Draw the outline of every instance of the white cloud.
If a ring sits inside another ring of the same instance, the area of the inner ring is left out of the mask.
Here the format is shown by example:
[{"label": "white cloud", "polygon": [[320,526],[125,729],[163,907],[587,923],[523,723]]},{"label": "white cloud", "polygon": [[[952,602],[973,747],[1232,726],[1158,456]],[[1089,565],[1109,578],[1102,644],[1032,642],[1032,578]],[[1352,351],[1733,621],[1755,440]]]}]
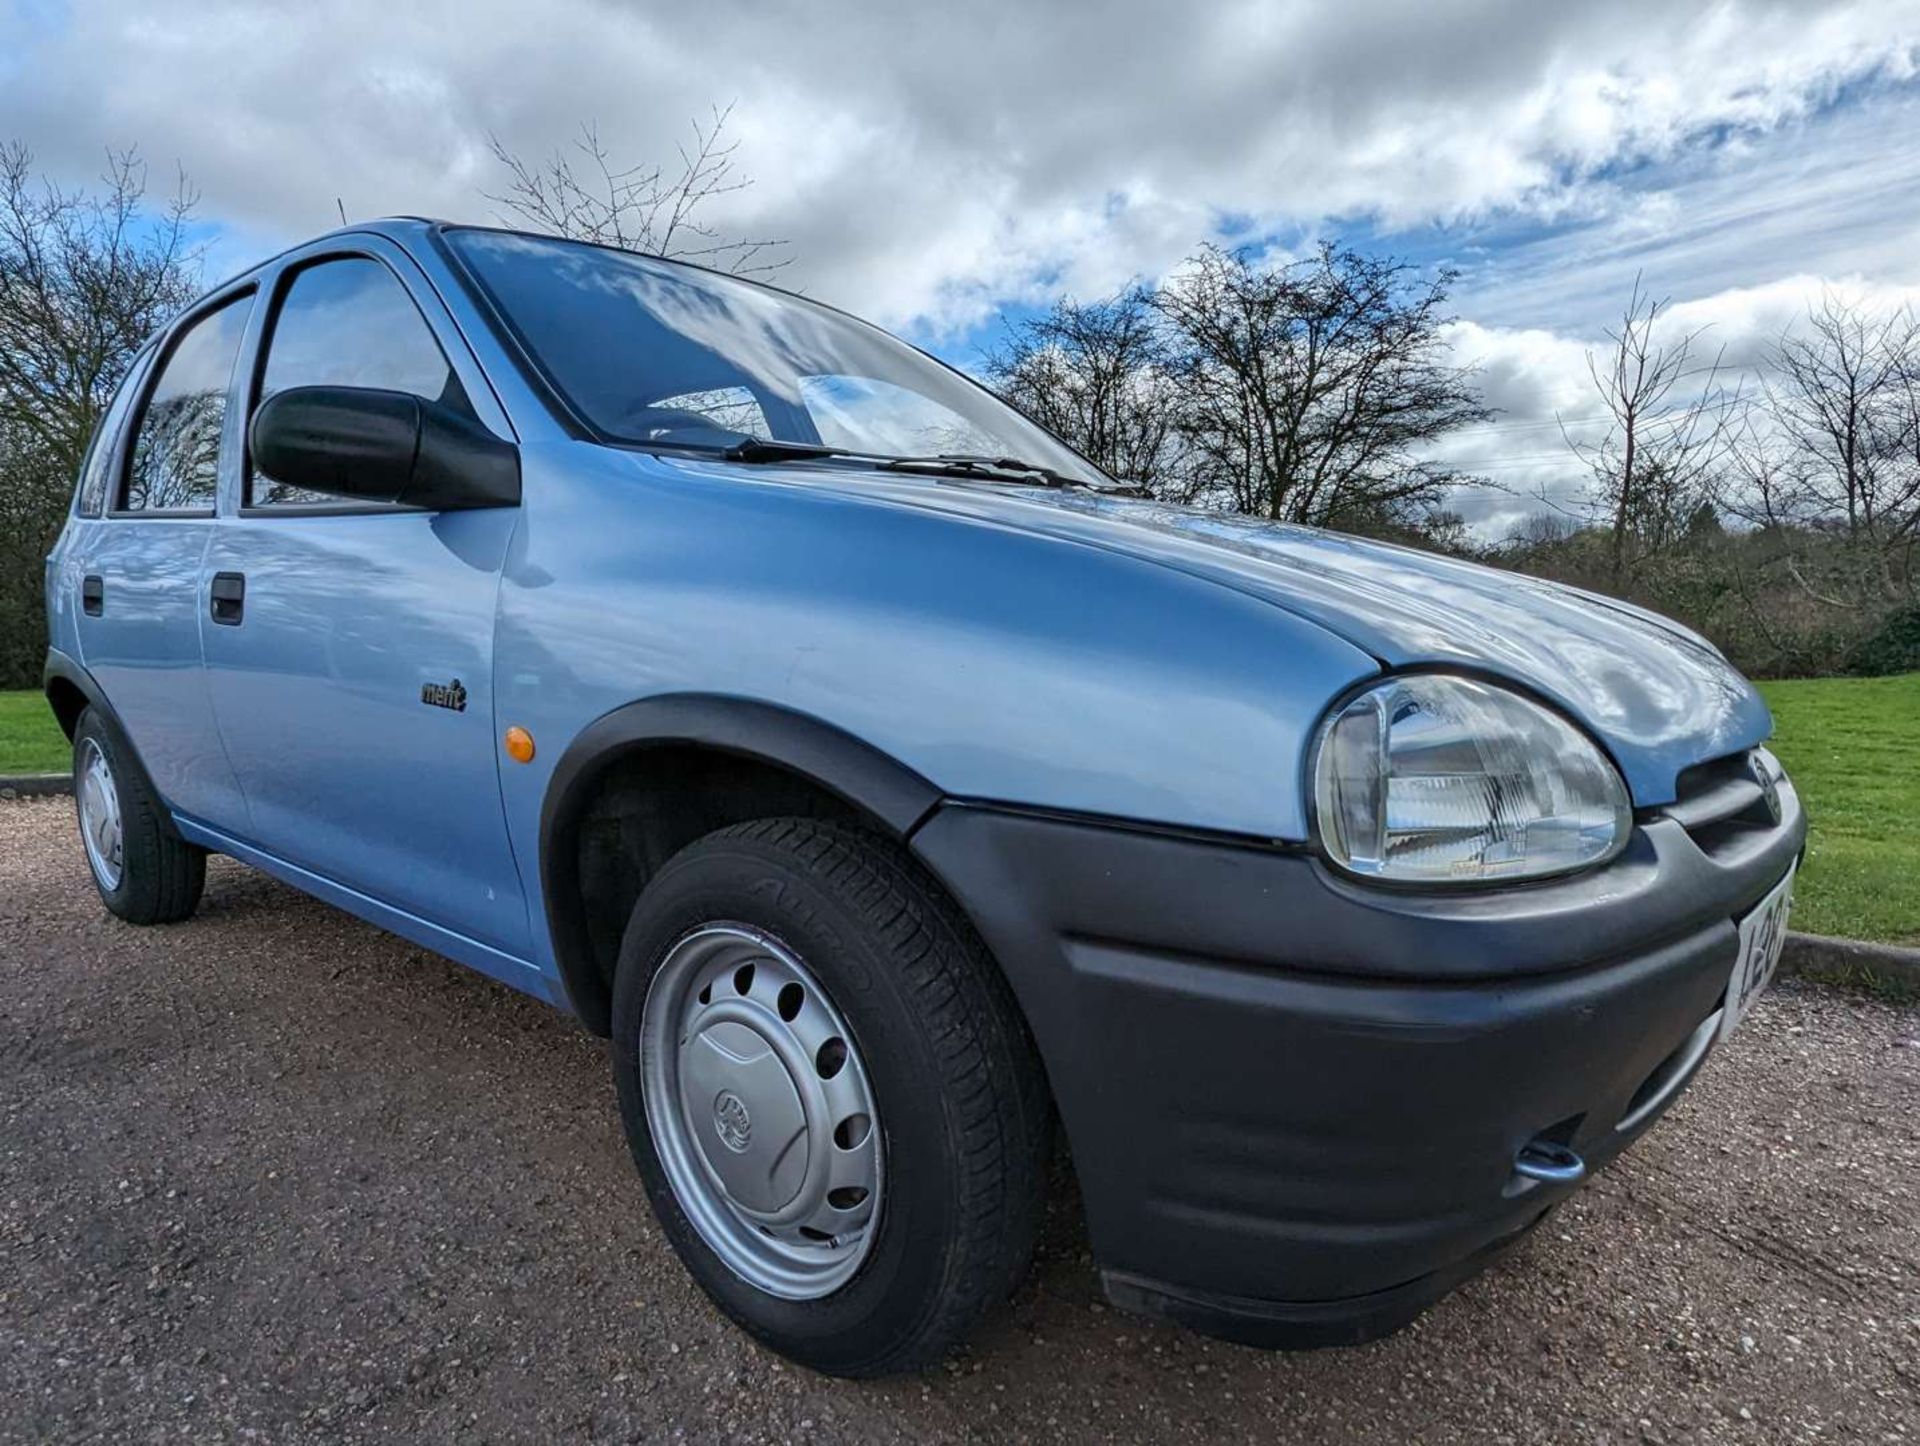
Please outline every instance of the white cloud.
[{"label": "white cloud", "polygon": [[1524,517],[1548,507],[1572,510],[1590,474],[1570,445],[1570,439],[1589,446],[1605,435],[1606,419],[1594,392],[1587,365],[1588,343],[1541,329],[1501,329],[1463,321],[1449,327],[1447,339],[1456,363],[1477,367],[1482,394],[1498,414],[1491,422],[1460,430],[1433,451],[1436,460],[1486,479],[1490,486],[1457,492],[1450,502],[1483,537],[1505,536]]},{"label": "white cloud", "polygon": [[1920,308],[1920,284],[1900,283],[1857,275],[1832,277],[1803,274],[1790,275],[1758,286],[1735,287],[1707,296],[1675,303],[1664,316],[1665,335],[1697,333],[1701,348],[1711,350],[1727,368],[1752,368],[1762,365],[1768,350],[1784,332],[1803,326],[1810,312],[1817,309],[1829,298],[1875,315],[1908,307]]},{"label": "white cloud", "polygon": [[1795,276],[1858,277],[1897,283],[1920,282],[1920,257],[1912,243],[1920,206],[1920,150],[1910,140],[1920,127],[1920,98],[1909,88],[1879,93],[1765,137],[1696,147],[1674,161],[1589,193],[1593,217],[1526,236],[1513,218],[1498,219],[1470,232],[1479,250],[1466,257],[1468,277],[1458,299],[1478,319],[1505,325],[1531,324],[1547,317],[1595,330],[1616,314],[1637,277],[1651,294],[1680,300],[1726,290],[1767,286]]},{"label": "white cloud", "polygon": [[[203,187],[207,211],[252,244],[291,239],[330,224],[338,196],[353,215],[404,211],[484,218],[488,131],[527,153],[562,143],[583,118],[635,158],[666,154],[710,103],[737,99],[741,159],[758,184],[727,203],[738,226],[793,239],[796,282],[885,321],[948,329],[1062,284],[1093,291],[1172,265],[1225,213],[1265,226],[1312,227],[1333,216],[1369,216],[1387,227],[1498,216],[1612,216],[1621,205],[1619,167],[1680,160],[1714,127],[1762,137],[1814,112],[1848,84],[1913,76],[1920,16],[1911,0],[1816,5],[1764,0],[1696,6],[1640,0],[1583,8],[1511,1],[1464,7],[1408,3],[1035,6],[999,0],[936,8],[882,4],[649,7],[565,0],[535,6],[492,0],[402,6],[359,0],[291,7],[259,0],[167,9],[81,1],[65,12],[17,11],[1,25],[0,132],[23,135],[57,168],[84,175],[103,145],[137,142],[156,163],[182,163]],[[1657,197],[1629,204],[1619,235],[1659,205]]]},{"label": "white cloud", "polygon": [[[1609,424],[1588,368],[1590,356],[1605,366],[1610,344],[1602,332],[1571,336],[1537,328],[1509,329],[1462,320],[1448,328],[1447,340],[1456,363],[1477,367],[1483,396],[1501,414],[1491,422],[1455,433],[1434,451],[1435,458],[1488,479],[1492,486],[1459,493],[1453,503],[1484,537],[1500,537],[1526,516],[1549,506],[1574,513],[1591,476],[1572,445],[1592,446],[1606,435]],[[1700,369],[1716,364],[1719,384],[1752,397],[1769,352],[1785,333],[1805,326],[1809,314],[1829,297],[1873,315],[1920,307],[1920,286],[1867,278],[1796,274],[1756,286],[1738,286],[1677,302],[1663,312],[1654,337],[1668,346],[1692,335]]]},{"label": "white cloud", "polygon": [[1462,499],[1488,532],[1580,483],[1559,428],[1587,436],[1599,425],[1584,360],[1635,281],[1674,300],[1672,325],[1699,327],[1743,365],[1829,285],[1891,306],[1920,288],[1920,0],[1619,0],[1589,7],[1502,0],[1463,5],[1387,0],[1044,6],[1000,0],[934,8],[858,0],[663,7],[590,0],[311,1],[248,0],[158,9],[129,0],[0,11],[0,137],[21,137],[64,179],[92,177],[104,147],[137,143],[160,172],[184,166],[222,230],[214,263],[230,270],[349,215],[416,213],[491,220],[489,133],[528,157],[566,143],[585,120],[627,159],[666,159],[712,105],[737,101],[732,132],[753,185],[713,216],[734,232],[788,237],[795,260],[784,281],[926,339],[955,339],[1009,305],[1108,292],[1136,275],[1160,276],[1215,233],[1304,246],[1320,235],[1368,231],[1387,247],[1462,265],[1454,353],[1478,363],[1498,420],[1448,441],[1445,456],[1511,489]]}]

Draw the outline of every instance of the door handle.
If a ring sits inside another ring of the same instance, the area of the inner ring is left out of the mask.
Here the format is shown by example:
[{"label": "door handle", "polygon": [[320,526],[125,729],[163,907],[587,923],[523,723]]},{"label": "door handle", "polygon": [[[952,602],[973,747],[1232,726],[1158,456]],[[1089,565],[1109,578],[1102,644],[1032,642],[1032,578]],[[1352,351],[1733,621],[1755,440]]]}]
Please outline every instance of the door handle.
[{"label": "door handle", "polygon": [[84,613],[91,616],[102,616],[104,604],[104,581],[101,575],[88,575],[83,578],[81,589],[81,600]]},{"label": "door handle", "polygon": [[243,574],[232,572],[221,572],[214,575],[210,589],[210,614],[214,623],[225,625],[238,625],[243,621],[245,590],[245,579]]}]

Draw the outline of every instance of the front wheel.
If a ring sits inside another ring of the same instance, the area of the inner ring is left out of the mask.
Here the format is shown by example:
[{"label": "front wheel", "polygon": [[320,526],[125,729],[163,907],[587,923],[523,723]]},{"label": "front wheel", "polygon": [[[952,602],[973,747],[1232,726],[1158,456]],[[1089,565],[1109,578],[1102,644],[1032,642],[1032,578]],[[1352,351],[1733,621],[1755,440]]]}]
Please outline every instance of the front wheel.
[{"label": "front wheel", "polygon": [[908,857],[881,839],[840,825],[785,818],[739,825],[702,838],[671,859],[640,896],[623,942],[614,998],[613,1056],[627,1135],[658,1219],[694,1277],[728,1315],[787,1357],[835,1375],[876,1375],[936,1362],[983,1312],[1009,1293],[1028,1264],[1039,1217],[1050,1117],[1038,1060],[1007,986],[962,917]]}]

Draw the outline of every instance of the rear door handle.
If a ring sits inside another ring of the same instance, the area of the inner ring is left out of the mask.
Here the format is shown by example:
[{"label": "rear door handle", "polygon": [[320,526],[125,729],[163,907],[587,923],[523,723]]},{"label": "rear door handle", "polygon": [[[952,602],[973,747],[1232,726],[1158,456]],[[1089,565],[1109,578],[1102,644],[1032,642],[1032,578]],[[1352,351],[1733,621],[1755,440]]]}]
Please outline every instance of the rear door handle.
[{"label": "rear door handle", "polygon": [[104,581],[101,575],[88,575],[83,578],[81,589],[81,598],[84,613],[91,616],[102,616],[104,604]]},{"label": "rear door handle", "polygon": [[243,574],[232,572],[220,572],[213,576],[210,591],[210,614],[214,623],[225,625],[238,625],[243,621],[245,592],[245,579]]}]

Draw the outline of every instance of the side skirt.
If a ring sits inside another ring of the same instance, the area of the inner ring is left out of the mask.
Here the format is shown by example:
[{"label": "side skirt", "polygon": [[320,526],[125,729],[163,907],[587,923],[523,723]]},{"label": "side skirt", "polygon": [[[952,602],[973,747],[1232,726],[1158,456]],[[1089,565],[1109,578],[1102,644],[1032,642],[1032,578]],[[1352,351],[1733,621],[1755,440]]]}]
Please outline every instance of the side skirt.
[{"label": "side skirt", "polygon": [[484,944],[312,872],[177,812],[173,817],[177,829],[186,840],[207,849],[229,855],[327,903],[554,1006],[571,1012],[557,981],[534,964]]}]

